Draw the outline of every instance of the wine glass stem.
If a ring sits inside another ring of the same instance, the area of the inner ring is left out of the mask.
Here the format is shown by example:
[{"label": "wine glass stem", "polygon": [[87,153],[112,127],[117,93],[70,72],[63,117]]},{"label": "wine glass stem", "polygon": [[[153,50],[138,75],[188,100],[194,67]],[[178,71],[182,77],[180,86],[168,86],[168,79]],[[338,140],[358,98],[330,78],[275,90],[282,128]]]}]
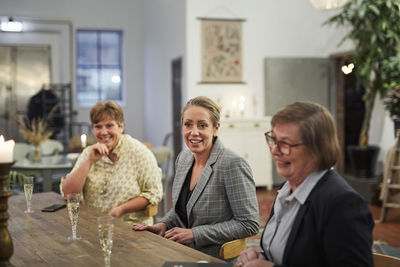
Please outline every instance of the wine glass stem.
[{"label": "wine glass stem", "polygon": [[27,211],[30,212],[31,212],[31,202],[29,201],[27,201]]},{"label": "wine glass stem", "polygon": [[111,257],[110,253],[105,253],[104,262],[105,260],[105,267],[110,267],[110,255]]},{"label": "wine glass stem", "polygon": [[73,227],[72,225],[72,238],[74,239],[78,238],[76,236],[76,228],[77,228],[75,224]]}]

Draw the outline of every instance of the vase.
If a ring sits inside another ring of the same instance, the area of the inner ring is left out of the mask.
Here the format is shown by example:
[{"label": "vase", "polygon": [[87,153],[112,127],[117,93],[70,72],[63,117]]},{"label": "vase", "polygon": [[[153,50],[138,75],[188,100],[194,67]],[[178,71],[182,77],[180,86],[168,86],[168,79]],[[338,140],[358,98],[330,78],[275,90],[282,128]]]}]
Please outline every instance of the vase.
[{"label": "vase", "polygon": [[41,155],[40,146],[38,145],[34,145],[33,153],[32,157],[32,161],[35,162],[41,162]]}]

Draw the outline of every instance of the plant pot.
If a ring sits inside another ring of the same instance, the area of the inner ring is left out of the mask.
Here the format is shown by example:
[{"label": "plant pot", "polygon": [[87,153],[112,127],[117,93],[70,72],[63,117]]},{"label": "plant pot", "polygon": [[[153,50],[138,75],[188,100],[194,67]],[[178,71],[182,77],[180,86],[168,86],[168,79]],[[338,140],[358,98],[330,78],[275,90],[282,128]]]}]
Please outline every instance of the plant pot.
[{"label": "plant pot", "polygon": [[350,161],[351,169],[351,173],[354,177],[365,178],[372,178],[376,176],[376,171],[377,159],[380,148],[377,146],[367,146],[363,147],[357,146],[348,146],[347,149]]}]

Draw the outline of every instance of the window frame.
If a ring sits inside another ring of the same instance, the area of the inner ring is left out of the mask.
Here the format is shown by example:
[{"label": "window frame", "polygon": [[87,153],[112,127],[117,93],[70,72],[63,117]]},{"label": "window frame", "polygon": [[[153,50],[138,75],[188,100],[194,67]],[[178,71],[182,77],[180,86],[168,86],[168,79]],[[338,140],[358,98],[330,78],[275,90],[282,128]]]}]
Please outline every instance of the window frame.
[{"label": "window frame", "polygon": [[[125,81],[123,55],[123,30],[103,29],[76,29],[76,75],[76,102],[79,107],[91,107],[96,103],[100,101],[110,100],[114,101],[120,105],[120,106],[124,106],[125,102]],[[79,33],[88,33],[96,35],[96,41],[95,45],[96,49],[96,63],[94,64],[80,63],[79,58]],[[103,98],[101,95],[108,91],[102,87],[102,72],[108,69],[119,69],[120,75],[119,99],[111,99]],[[79,94],[85,92],[80,86],[79,79],[79,70],[95,70],[96,74],[96,85],[97,99],[93,101],[89,100],[79,100]],[[105,33],[116,33],[118,37],[118,64],[108,64],[102,62],[102,51],[103,43],[101,40],[101,35]]]}]

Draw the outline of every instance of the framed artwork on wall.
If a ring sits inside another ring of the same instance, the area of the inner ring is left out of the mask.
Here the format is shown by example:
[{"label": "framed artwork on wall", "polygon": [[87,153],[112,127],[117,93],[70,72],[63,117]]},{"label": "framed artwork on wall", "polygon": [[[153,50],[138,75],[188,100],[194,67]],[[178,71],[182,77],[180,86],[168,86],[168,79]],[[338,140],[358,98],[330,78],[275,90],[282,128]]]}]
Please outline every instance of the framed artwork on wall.
[{"label": "framed artwork on wall", "polygon": [[202,60],[201,83],[243,83],[242,78],[242,22],[245,20],[237,19],[221,19],[201,18],[201,29],[202,39],[201,37]]}]

